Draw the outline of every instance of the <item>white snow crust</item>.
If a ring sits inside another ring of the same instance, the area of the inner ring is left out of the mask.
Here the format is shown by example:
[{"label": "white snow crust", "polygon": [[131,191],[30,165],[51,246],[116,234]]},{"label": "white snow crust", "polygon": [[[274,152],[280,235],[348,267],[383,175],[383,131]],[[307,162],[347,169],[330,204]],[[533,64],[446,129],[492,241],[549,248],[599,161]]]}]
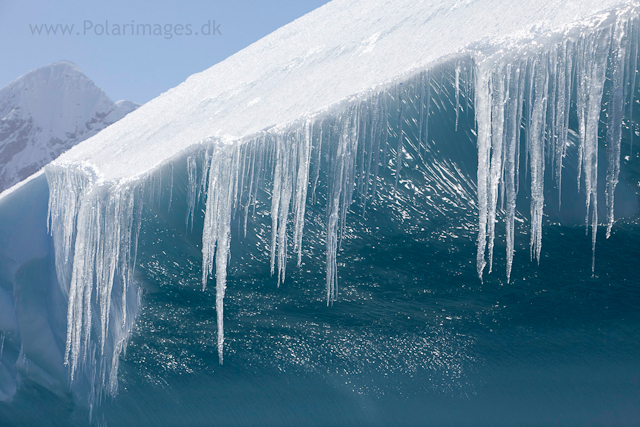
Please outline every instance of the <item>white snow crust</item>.
[{"label": "white snow crust", "polygon": [[507,50],[536,38],[554,33],[560,34],[577,25],[596,25],[599,12],[638,4],[628,0],[546,0],[525,2],[517,0],[442,0],[438,1],[392,0],[334,0],[271,34],[206,71],[191,76],[185,82],[148,103],[116,124],[61,156],[57,163],[88,163],[104,180],[121,180],[141,175],[193,144],[213,140],[232,143],[251,136],[262,130],[282,126],[322,112],[355,95],[366,93],[411,73],[461,53],[490,54],[500,50]]}]

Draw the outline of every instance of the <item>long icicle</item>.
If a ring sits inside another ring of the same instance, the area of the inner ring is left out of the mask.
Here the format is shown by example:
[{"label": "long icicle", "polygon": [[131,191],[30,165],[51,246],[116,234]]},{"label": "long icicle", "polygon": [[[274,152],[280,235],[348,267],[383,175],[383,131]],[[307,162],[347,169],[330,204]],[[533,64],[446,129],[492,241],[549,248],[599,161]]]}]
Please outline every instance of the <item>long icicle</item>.
[{"label": "long icicle", "polygon": [[487,239],[488,202],[491,136],[491,71],[485,66],[477,66],[475,73],[476,80],[475,95],[475,106],[477,125],[477,139],[478,161],[477,175],[478,197],[478,227],[477,250],[477,274],[482,281],[483,270],[486,264],[485,254]]},{"label": "long icicle", "polygon": [[613,55],[612,64],[613,68],[612,73],[612,83],[609,119],[607,130],[607,150],[608,166],[606,184],[607,224],[606,237],[610,237],[612,228],[614,221],[614,195],[618,180],[620,169],[620,158],[622,131],[622,125],[624,114],[624,89],[625,85],[624,76],[624,67],[629,58],[625,39],[627,36],[627,23],[618,21],[615,27],[612,46]]}]

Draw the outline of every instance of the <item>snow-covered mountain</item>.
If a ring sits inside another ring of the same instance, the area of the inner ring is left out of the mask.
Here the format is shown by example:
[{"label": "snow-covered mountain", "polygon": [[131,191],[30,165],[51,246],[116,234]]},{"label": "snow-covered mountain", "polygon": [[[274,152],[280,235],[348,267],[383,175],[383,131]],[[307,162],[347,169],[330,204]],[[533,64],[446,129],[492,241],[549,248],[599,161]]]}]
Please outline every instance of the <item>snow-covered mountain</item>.
[{"label": "snow-covered mountain", "polygon": [[56,158],[65,151],[119,120],[140,105],[127,101],[114,102],[72,62],[60,61],[31,71],[12,82],[0,90],[0,192],[23,180]]}]

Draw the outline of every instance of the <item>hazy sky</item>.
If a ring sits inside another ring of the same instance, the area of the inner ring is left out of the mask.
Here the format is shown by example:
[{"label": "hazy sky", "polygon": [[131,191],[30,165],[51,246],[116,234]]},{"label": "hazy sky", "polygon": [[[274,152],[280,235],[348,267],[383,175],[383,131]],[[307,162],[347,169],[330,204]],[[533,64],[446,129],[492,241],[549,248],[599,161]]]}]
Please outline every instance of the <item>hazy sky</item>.
[{"label": "hazy sky", "polygon": [[[56,1],[34,0],[0,0],[0,88],[32,69],[63,59],[74,62],[114,100],[126,99],[141,103],[146,102],[182,82],[190,75],[208,68],[285,24],[328,2],[328,0],[208,0],[185,1],[167,0],[70,0]],[[150,36],[149,31],[157,33]]]}]

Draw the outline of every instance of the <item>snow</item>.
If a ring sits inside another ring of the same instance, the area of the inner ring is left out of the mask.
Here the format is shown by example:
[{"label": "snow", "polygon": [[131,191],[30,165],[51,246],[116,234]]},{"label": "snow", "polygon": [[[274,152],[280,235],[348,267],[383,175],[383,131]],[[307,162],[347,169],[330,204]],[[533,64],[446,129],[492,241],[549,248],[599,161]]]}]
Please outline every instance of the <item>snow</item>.
[{"label": "snow", "polygon": [[104,180],[121,180],[141,175],[190,146],[200,142],[215,140],[229,143],[242,140],[268,128],[285,126],[306,117],[320,113],[351,97],[391,83],[396,79],[466,51],[490,52],[515,46],[524,41],[554,32],[560,33],[599,12],[636,3],[628,0],[545,1],[490,0],[458,3],[447,1],[371,0],[334,0],[255,43],[237,54],[201,73],[193,75],[182,84],[148,103],[119,123],[71,150],[59,159],[60,163],[87,162],[94,166]]},{"label": "snow", "polygon": [[35,173],[23,179],[17,183],[1,192],[0,193],[0,199],[1,199],[18,190],[26,184],[35,179],[39,177],[44,175],[44,169],[40,169]]},{"label": "snow", "polygon": [[[67,61],[60,61],[41,68],[36,69],[22,76],[0,90],[0,98],[2,102],[0,109],[0,116],[5,117],[17,115],[19,110],[28,112],[35,122],[47,133],[52,137],[65,138],[67,132],[77,125],[84,125],[98,113],[105,113],[111,111],[115,106],[101,90],[89,79],[82,72],[75,64]],[[82,108],[76,108],[80,104]]]},{"label": "snow", "polygon": [[140,104],[130,101],[124,100],[120,100],[115,103],[115,107],[105,118],[105,123],[114,123],[118,121],[124,117],[128,114],[134,111],[141,106]]}]

